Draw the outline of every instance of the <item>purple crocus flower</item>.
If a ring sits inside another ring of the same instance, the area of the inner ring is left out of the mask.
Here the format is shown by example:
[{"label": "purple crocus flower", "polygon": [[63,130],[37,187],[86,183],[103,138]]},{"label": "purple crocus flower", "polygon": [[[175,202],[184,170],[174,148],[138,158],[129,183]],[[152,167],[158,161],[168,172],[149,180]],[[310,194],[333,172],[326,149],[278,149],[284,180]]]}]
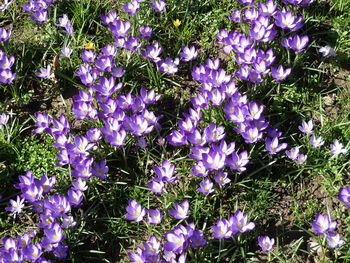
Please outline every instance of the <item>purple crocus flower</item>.
[{"label": "purple crocus flower", "polygon": [[226,163],[230,166],[231,169],[240,172],[244,172],[246,169],[246,165],[249,161],[248,156],[248,152],[246,151],[244,151],[239,154],[235,152],[234,151],[230,157],[226,159]]},{"label": "purple crocus flower", "polygon": [[263,134],[257,127],[251,127],[247,129],[246,130],[246,131],[242,133],[241,134],[247,144],[250,144],[254,143],[258,141],[262,138]]},{"label": "purple crocus flower", "polygon": [[35,75],[41,78],[46,79],[50,78],[51,74],[51,66],[49,65],[48,64],[47,68],[40,68],[40,73],[35,73]]},{"label": "purple crocus flower", "polygon": [[307,155],[301,154],[299,154],[296,160],[295,159],[296,164],[301,165],[304,163],[305,163],[306,159],[307,159]]},{"label": "purple crocus flower", "polygon": [[37,186],[34,184],[32,184],[27,187],[20,190],[22,190],[22,195],[20,196],[30,203],[32,203],[38,200],[42,197],[43,192],[43,188],[41,186]]},{"label": "purple crocus flower", "polygon": [[6,125],[9,119],[9,115],[8,115],[4,113],[3,113],[1,114],[0,115],[0,128],[2,125]]},{"label": "purple crocus flower", "polygon": [[58,245],[53,248],[53,253],[56,258],[60,260],[65,259],[67,257],[68,247],[67,245],[58,244]]},{"label": "purple crocus flower", "polygon": [[161,13],[162,12],[165,10],[166,4],[164,1],[160,0],[153,0],[153,3],[149,6],[156,11]]},{"label": "purple crocus flower", "polygon": [[162,193],[164,189],[164,182],[160,180],[162,179],[157,178],[153,178],[153,181],[147,184],[150,189],[154,194],[158,195]]},{"label": "purple crocus flower", "polygon": [[263,252],[268,252],[272,250],[275,243],[275,239],[273,238],[271,238],[267,236],[259,236],[258,239],[258,243],[261,248]]},{"label": "purple crocus flower", "polygon": [[103,24],[105,25],[109,25],[114,23],[114,21],[115,23],[118,17],[117,11],[113,11],[106,14],[107,15],[102,15],[100,16]]},{"label": "purple crocus flower", "polygon": [[128,201],[128,205],[126,208],[127,214],[124,215],[124,216],[127,220],[139,222],[142,220],[145,215],[146,211],[144,208],[142,208],[140,204],[139,204],[134,200],[130,200]]},{"label": "purple crocus flower", "polygon": [[250,102],[248,106],[248,110],[249,116],[251,119],[256,120],[260,119],[262,113],[264,109],[264,108],[261,104],[260,106],[255,102]]},{"label": "purple crocus flower", "polygon": [[4,55],[0,52],[0,69],[5,70],[10,70],[13,65],[15,61],[15,60],[14,56],[12,56],[8,57]]},{"label": "purple crocus flower", "polygon": [[17,196],[17,197],[16,201],[11,199],[10,202],[11,206],[10,207],[6,207],[5,210],[11,212],[10,216],[15,216],[17,214],[21,213],[25,205],[24,204],[25,199],[21,198],[19,197],[21,196]]},{"label": "purple crocus flower", "polygon": [[92,175],[97,177],[103,180],[107,178],[107,175],[106,175],[109,170],[109,167],[105,164],[107,163],[105,158],[98,162],[94,162],[93,168],[92,171]]},{"label": "purple crocus flower", "polygon": [[300,37],[299,35],[295,35],[290,37],[282,39],[281,45],[285,47],[286,48],[291,49],[299,53],[303,52],[309,41],[309,37],[308,36],[304,36]]},{"label": "purple crocus flower", "polygon": [[314,231],[317,235],[321,235],[326,233],[330,231],[332,231],[336,229],[337,224],[336,222],[332,222],[329,215],[322,216],[324,215],[321,214],[317,214],[315,220],[316,221],[311,222],[311,225]]},{"label": "purple crocus flower", "polygon": [[183,131],[186,134],[190,134],[194,132],[195,128],[195,126],[191,119],[191,118],[188,117],[184,120],[179,120],[178,123],[179,129]]},{"label": "purple crocus flower", "polygon": [[111,72],[112,68],[114,67],[114,63],[113,59],[115,59],[111,56],[99,56],[95,61],[96,67],[97,65],[97,70],[100,72]]},{"label": "purple crocus flower", "polygon": [[170,134],[166,137],[169,143],[170,144],[174,146],[179,146],[187,144],[187,141],[185,133],[182,131],[173,130]]},{"label": "purple crocus flower", "polygon": [[328,243],[328,248],[336,248],[342,246],[345,242],[345,241],[341,239],[340,235],[337,233],[331,232],[327,235],[326,239]]},{"label": "purple crocus flower", "polygon": [[181,253],[184,249],[186,240],[184,234],[180,233],[178,234],[171,232],[169,232],[165,234],[165,236],[167,240],[168,241],[164,243],[164,249],[167,251],[171,251],[175,253]]},{"label": "purple crocus flower", "polygon": [[125,130],[121,129],[118,131],[114,131],[109,135],[106,136],[107,141],[113,146],[122,147],[124,146],[126,139],[126,135],[127,135]]},{"label": "purple crocus flower", "polygon": [[28,260],[34,262],[38,262],[37,260],[39,259],[42,253],[42,248],[39,242],[35,244],[29,244],[25,247],[23,248],[22,252],[25,260]]},{"label": "purple crocus flower", "polygon": [[175,165],[169,164],[171,163],[167,160],[164,160],[161,167],[157,166],[154,166],[153,169],[155,173],[158,177],[160,179],[163,181],[169,182],[170,183],[175,181],[176,179],[176,177],[174,175],[175,169]]},{"label": "purple crocus flower", "polygon": [[78,223],[74,221],[74,217],[72,216],[63,215],[62,220],[62,228],[71,228],[73,227]]},{"label": "purple crocus flower", "polygon": [[313,131],[312,132],[313,128],[313,124],[312,120],[310,120],[307,122],[303,121],[301,125],[301,126],[298,127],[300,131],[307,134],[311,134]]},{"label": "purple crocus flower", "polygon": [[43,190],[44,195],[45,194],[49,193],[52,188],[53,188],[56,181],[56,176],[53,176],[49,178],[48,177],[45,173],[38,182],[37,180],[37,184],[42,186]]},{"label": "purple crocus flower", "polygon": [[205,139],[207,142],[217,142],[222,140],[225,136],[225,130],[223,126],[216,127],[215,123],[212,122],[211,124],[204,129],[204,133]]},{"label": "purple crocus flower", "polygon": [[185,200],[180,204],[174,203],[174,208],[176,209],[172,209],[168,210],[169,214],[175,218],[176,219],[180,220],[184,220],[188,218],[189,206],[189,202],[186,200]]},{"label": "purple crocus flower", "polygon": [[329,45],[325,45],[327,46],[321,47],[318,51],[323,55],[321,56],[325,57],[329,56],[336,57],[336,53]]},{"label": "purple crocus flower", "polygon": [[335,139],[333,143],[333,144],[330,145],[331,150],[330,153],[331,154],[337,156],[335,155],[344,154],[348,151],[344,148],[344,147],[342,143],[337,140],[339,139]]},{"label": "purple crocus flower", "polygon": [[302,21],[302,17],[298,17],[298,18],[294,16],[293,15],[290,11],[286,11],[284,8],[282,11],[277,11],[275,15],[274,14],[275,22],[276,26],[277,26],[283,29],[289,29],[292,31],[296,31],[302,27],[303,25],[301,21]]},{"label": "purple crocus flower", "polygon": [[124,6],[123,5],[123,10],[127,13],[134,16],[139,11],[140,5],[138,1],[137,0],[133,0],[130,2],[126,2]]},{"label": "purple crocus flower", "polygon": [[323,145],[324,143],[324,141],[323,141],[321,136],[317,137],[314,135],[313,134],[309,142],[312,146],[315,149]]},{"label": "purple crocus flower", "polygon": [[286,78],[291,72],[291,68],[284,69],[282,65],[279,65],[278,68],[272,67],[271,68],[271,73],[273,78],[278,82],[280,82]]},{"label": "purple crocus flower", "polygon": [[175,74],[178,70],[179,60],[180,62],[179,58],[175,58],[174,60],[171,58],[166,58],[165,60],[161,60],[157,62],[157,65],[160,72],[163,72],[169,75]]},{"label": "purple crocus flower", "polygon": [[90,62],[94,62],[96,57],[96,54],[91,50],[83,50],[82,53],[81,57],[83,61],[87,63]]},{"label": "purple crocus flower", "polygon": [[338,199],[342,202],[344,203],[347,208],[350,208],[350,186],[348,186],[344,188],[340,188],[338,195]]},{"label": "purple crocus flower", "polygon": [[238,0],[239,3],[243,5],[249,5],[250,6],[251,4],[252,6],[255,0]]},{"label": "purple crocus flower", "polygon": [[21,253],[18,252],[16,248],[12,248],[12,247],[3,252],[2,257],[4,260],[3,262],[12,262],[19,263],[23,261],[23,257]]},{"label": "purple crocus flower", "polygon": [[230,217],[229,221],[231,226],[232,232],[234,234],[241,232],[239,233],[242,233],[251,230],[255,227],[255,224],[252,222],[248,222],[248,214],[244,214],[239,210],[237,210],[234,215]]},{"label": "purple crocus flower", "polygon": [[147,26],[140,26],[137,30],[140,35],[141,36],[137,36],[141,39],[147,39],[147,40],[151,38],[152,37],[152,33],[153,31],[151,27]]},{"label": "purple crocus flower", "polygon": [[142,242],[142,243],[144,247],[144,251],[143,249],[144,254],[148,257],[152,257],[156,256],[157,259],[161,248],[161,244],[154,236],[150,236],[148,242]]},{"label": "purple crocus flower", "polygon": [[15,188],[17,189],[21,189],[21,191],[26,188],[34,184],[34,177],[31,171],[29,170],[27,170],[25,174],[26,175],[20,175],[19,178],[20,183],[14,185]]},{"label": "purple crocus flower", "polygon": [[101,130],[98,128],[92,128],[88,130],[86,134],[86,139],[87,137],[88,141],[93,142],[99,142],[97,141],[101,140]]},{"label": "purple crocus flower", "polygon": [[73,50],[65,45],[61,50],[60,56],[62,57],[66,57],[69,58],[73,51]]},{"label": "purple crocus flower", "polygon": [[228,17],[231,21],[239,23],[241,20],[241,14],[240,10],[234,10],[230,16]]},{"label": "purple crocus flower", "polygon": [[163,216],[160,211],[159,209],[149,209],[148,211],[149,217],[147,217],[148,224],[149,223],[153,225],[156,225],[161,223],[161,220]]},{"label": "purple crocus flower", "polygon": [[16,240],[10,237],[5,237],[1,239],[1,244],[2,242],[3,247],[5,250],[9,250],[9,249],[13,248],[17,250],[17,245]]},{"label": "purple crocus flower", "polygon": [[64,32],[67,34],[72,34],[73,32],[73,28],[69,19],[68,20],[68,16],[65,14],[64,13],[62,18],[59,18],[59,24],[55,25],[58,26],[62,27],[66,30]]},{"label": "purple crocus flower", "polygon": [[12,73],[11,70],[7,69],[1,70],[0,68],[0,83],[3,84],[8,84],[13,82],[13,81],[16,77],[16,73]]},{"label": "purple crocus flower", "polygon": [[66,196],[62,196],[58,194],[54,194],[54,195],[44,199],[44,208],[49,210],[52,216],[57,217],[67,213],[71,210],[71,206]]},{"label": "purple crocus flower", "polygon": [[187,62],[195,59],[198,55],[198,53],[195,47],[194,46],[190,47],[185,46],[185,47],[182,48],[182,53],[181,51],[179,55],[182,57],[182,61]]},{"label": "purple crocus flower", "polygon": [[67,195],[68,195],[68,199],[70,204],[75,207],[79,207],[80,206],[83,199],[83,193],[79,190],[73,189],[69,189]]},{"label": "purple crocus flower", "polygon": [[53,228],[45,229],[44,228],[44,233],[46,237],[51,244],[56,244],[60,242],[60,241],[64,239],[64,237],[62,229],[59,224],[55,223],[54,223],[52,227]]},{"label": "purple crocus flower", "polygon": [[279,140],[277,136],[276,136],[271,139],[272,138],[266,138],[265,143],[265,147],[269,154],[273,155],[287,148],[287,143],[283,143],[279,144]]},{"label": "purple crocus flower", "polygon": [[36,224],[41,228],[52,228],[53,224],[56,223],[55,218],[50,214],[40,214],[40,220],[42,221]]},{"label": "purple crocus flower", "polygon": [[226,155],[218,151],[212,149],[208,152],[210,153],[204,153],[203,156],[203,163],[206,168],[212,170],[218,170],[222,169],[225,165]]},{"label": "purple crocus flower", "polygon": [[228,174],[227,172],[218,172],[218,173],[214,175],[214,179],[216,183],[220,185],[221,187],[231,182],[231,181],[228,177],[227,178]]},{"label": "purple crocus flower", "polygon": [[7,30],[4,28],[0,28],[0,42],[4,42],[8,40],[11,35],[12,30],[11,29]]},{"label": "purple crocus flower", "polygon": [[213,184],[207,177],[205,180],[200,183],[200,187],[197,190],[202,193],[207,195],[208,194],[212,193],[213,191],[214,193]]},{"label": "purple crocus flower", "polygon": [[245,21],[249,22],[253,22],[254,21],[258,18],[259,14],[258,10],[256,8],[252,7],[251,9],[245,9],[244,13],[245,17]]},{"label": "purple crocus flower", "polygon": [[194,230],[193,230],[192,234],[188,240],[191,247],[196,248],[204,247],[207,243],[207,242],[204,237],[204,234],[200,231],[196,229]]},{"label": "purple crocus flower", "polygon": [[32,20],[38,22],[40,24],[41,24],[45,23],[48,17],[48,14],[46,10],[38,10],[34,12],[34,16],[31,17]]},{"label": "purple crocus flower", "polygon": [[70,21],[67,15],[66,14],[62,14],[64,15],[60,18],[59,19],[59,24],[56,24],[56,26],[62,27],[66,27],[69,23],[70,25]]},{"label": "purple crocus flower", "polygon": [[130,21],[125,21],[125,22],[120,20],[116,20],[116,21],[109,25],[109,27],[114,36],[119,37],[117,38],[122,38],[126,36],[130,32],[131,26],[131,25]]},{"label": "purple crocus flower", "polygon": [[212,226],[211,228],[213,237],[219,239],[229,238],[232,236],[232,232],[229,221],[227,219],[221,218],[223,219],[218,219],[216,225]]},{"label": "purple crocus flower", "polygon": [[146,255],[144,254],[142,249],[138,247],[137,246],[136,253],[134,252],[130,252],[128,253],[128,257],[129,257],[131,261],[129,262],[134,263],[145,263],[147,262],[146,257]]},{"label": "purple crocus flower", "polygon": [[125,49],[133,51],[138,50],[141,46],[141,42],[140,44],[137,38],[132,36],[127,36],[129,37],[125,37],[125,41],[124,46]]},{"label": "purple crocus flower", "polygon": [[297,160],[297,159],[299,155],[299,147],[296,147],[292,148],[292,149],[288,151],[287,149],[286,154],[287,155],[289,159],[294,160],[294,161]]},{"label": "purple crocus flower", "polygon": [[84,180],[81,178],[77,178],[76,181],[72,181],[72,183],[73,189],[78,190],[82,192],[86,191],[88,187],[86,184],[86,180]]},{"label": "purple crocus flower", "polygon": [[269,0],[266,2],[266,6],[265,4],[261,2],[257,5],[259,5],[259,10],[260,14],[266,17],[272,16],[274,15],[276,11],[277,5],[273,0]]},{"label": "purple crocus flower", "polygon": [[204,165],[202,161],[200,161],[196,164],[192,165],[192,174],[196,176],[202,177],[206,177],[208,175],[208,171]]}]

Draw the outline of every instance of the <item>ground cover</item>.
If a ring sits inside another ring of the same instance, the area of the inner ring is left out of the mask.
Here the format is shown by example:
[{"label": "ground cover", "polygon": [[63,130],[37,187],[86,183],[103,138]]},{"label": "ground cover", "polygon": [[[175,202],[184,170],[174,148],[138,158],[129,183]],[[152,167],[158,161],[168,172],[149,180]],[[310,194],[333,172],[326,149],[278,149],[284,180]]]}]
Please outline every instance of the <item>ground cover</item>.
[{"label": "ground cover", "polygon": [[349,176],[350,119],[349,36],[350,4],[343,0],[325,1],[230,1],[226,0],[142,1],[30,1],[6,1],[1,14],[0,133],[0,262],[286,262],[349,262],[349,227],[350,187]]}]

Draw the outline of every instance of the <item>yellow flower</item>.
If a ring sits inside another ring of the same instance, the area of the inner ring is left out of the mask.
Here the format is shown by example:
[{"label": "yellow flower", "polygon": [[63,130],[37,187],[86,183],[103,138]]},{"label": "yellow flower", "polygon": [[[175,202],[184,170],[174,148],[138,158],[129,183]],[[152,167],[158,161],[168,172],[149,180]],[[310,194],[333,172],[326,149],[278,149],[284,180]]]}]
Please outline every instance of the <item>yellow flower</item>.
[{"label": "yellow flower", "polygon": [[175,27],[179,27],[181,25],[181,21],[178,19],[174,20],[173,19],[173,23]]},{"label": "yellow flower", "polygon": [[94,43],[90,41],[89,42],[84,40],[83,44],[87,50],[88,49],[95,50],[95,48],[96,48]]}]

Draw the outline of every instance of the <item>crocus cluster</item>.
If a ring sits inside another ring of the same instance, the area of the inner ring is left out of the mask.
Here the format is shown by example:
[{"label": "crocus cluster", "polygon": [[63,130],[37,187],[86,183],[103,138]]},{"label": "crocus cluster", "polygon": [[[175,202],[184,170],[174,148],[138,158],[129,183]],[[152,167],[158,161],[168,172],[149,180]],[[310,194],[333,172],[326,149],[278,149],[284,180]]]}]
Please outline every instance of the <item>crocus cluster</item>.
[{"label": "crocus cluster", "polygon": [[[136,51],[140,49],[142,45],[139,40],[149,40],[152,35],[152,28],[149,26],[140,26],[137,31],[140,35],[136,37],[131,35],[131,24],[129,20],[123,21],[118,18],[116,11],[114,11],[107,14],[106,16],[102,15],[103,24],[107,25],[114,36],[115,44],[118,48],[124,49],[132,51]],[[139,52],[146,58],[149,59],[155,63],[157,68],[159,71],[169,75],[175,74],[178,70],[179,61],[187,62],[196,58],[198,54],[194,46],[190,47],[184,46],[179,54],[181,58],[172,58],[168,57],[164,59],[161,58],[162,49],[157,41],[153,43],[145,42],[145,48]],[[122,9],[129,14],[134,16],[138,12],[140,5],[138,0],[134,0],[131,2],[126,2]],[[164,1],[158,0],[154,0],[150,7],[158,12],[163,12],[166,5]]]},{"label": "crocus cluster", "polygon": [[247,214],[243,214],[240,210],[237,210],[234,215],[230,216],[228,220],[224,218],[222,218],[218,219],[216,225],[212,226],[212,235],[214,238],[221,239],[225,239],[230,238],[239,233],[243,233],[250,230],[254,229],[255,225],[253,222],[248,222],[248,216]]},{"label": "crocus cluster", "polygon": [[267,129],[269,124],[263,115],[264,107],[254,102],[248,101],[247,96],[243,95],[239,92],[231,75],[226,74],[225,70],[220,68],[220,63],[219,59],[212,60],[208,59],[206,64],[195,67],[192,73],[193,79],[201,84],[201,87],[195,96],[191,98],[192,107],[190,108],[188,113],[184,113],[184,119],[178,121],[178,129],[172,131],[167,138],[170,145],[177,146],[190,145],[191,153],[189,157],[195,161],[192,172],[193,176],[206,177],[200,184],[198,191],[204,194],[209,194],[213,192],[213,184],[208,177],[212,175],[215,181],[221,187],[230,182],[224,169],[228,168],[232,171],[240,173],[245,171],[248,160],[248,151],[236,151],[236,142],[226,142],[225,138],[226,134],[225,128],[212,123],[203,127],[202,122],[202,115],[203,111],[208,110],[212,107],[218,107],[223,105],[223,110],[225,114],[225,118],[230,121],[237,127],[232,130],[241,135],[246,144],[252,144],[257,142],[262,139],[266,131],[267,136],[265,142],[267,151],[273,155],[283,150],[287,147],[287,143],[280,143],[279,137],[283,134],[276,129]]},{"label": "crocus cluster", "polygon": [[8,237],[2,239],[2,246],[0,249],[0,256],[4,263],[28,261],[37,262],[51,262],[41,255],[46,252],[52,252],[57,259],[62,259],[66,257],[68,247],[62,243],[65,238],[63,229],[73,227],[76,223],[73,217],[69,214],[74,203],[73,199],[69,195],[65,196],[57,194],[50,194],[56,183],[56,176],[50,177],[44,174],[41,178],[36,179],[30,171],[27,171],[25,175],[19,176],[19,183],[14,186],[22,193],[14,200],[10,200],[11,206],[5,208],[12,213],[13,216],[22,212],[22,210],[26,205],[33,207],[33,209],[39,216],[40,220],[37,224],[38,230],[23,234],[15,239]]},{"label": "crocus cluster", "polygon": [[[1,50],[0,51],[0,84],[8,84],[13,82],[13,81],[16,77],[16,73],[12,73],[11,68],[14,64],[15,60],[14,56],[7,57],[5,53]],[[8,38],[9,36],[10,35],[6,36]],[[6,38],[5,42],[7,40]]]},{"label": "crocus cluster", "polygon": [[171,163],[167,160],[163,161],[162,166],[155,166],[154,165],[153,170],[155,173],[156,177],[152,177],[152,182],[148,183],[148,186],[153,193],[159,195],[157,194],[161,194],[164,190],[164,183],[171,183],[175,181],[176,177],[174,176],[175,170],[175,165],[169,164]]},{"label": "crocus cluster", "polygon": [[328,243],[328,247],[331,248],[335,248],[341,246],[344,242],[345,241],[341,239],[339,234],[334,232],[333,232],[336,228],[337,224],[336,222],[332,222],[329,215],[327,215],[317,214],[315,220],[316,221],[311,222],[311,226],[314,232],[318,235],[326,235],[326,239]]},{"label": "crocus cluster", "polygon": [[[87,91],[81,89],[78,94],[74,97],[73,111],[78,120],[89,119],[100,119],[104,122],[104,127],[95,130],[100,134],[113,146],[122,147],[125,143],[128,132],[137,137],[143,136],[153,131],[155,127],[160,129],[158,121],[162,116],[156,117],[154,113],[148,110],[147,106],[156,102],[161,97],[154,94],[154,90],[147,91],[143,86],[139,89],[139,95],[134,95],[129,92],[125,94],[118,92],[123,86],[122,82],[117,83],[117,78],[120,78],[125,72],[123,68],[115,66],[114,57],[117,51],[115,46],[107,44],[106,46],[98,56],[91,50],[84,50],[82,54],[82,58],[85,63],[79,67],[79,71],[75,73],[87,87]],[[98,135],[96,140],[100,140],[100,135]],[[106,74],[110,74],[109,78]]]},{"label": "crocus cluster", "polygon": [[[294,33],[302,27],[302,17],[295,16],[292,12],[285,9],[278,10],[278,3],[272,0],[268,0],[266,4],[259,2],[258,6],[254,6],[254,1],[240,1],[241,4],[248,5],[244,12],[244,17],[239,10],[235,10],[228,18],[232,21],[240,23],[243,20],[250,24],[249,35],[234,31],[221,30],[217,36],[217,43],[223,46],[223,51],[226,53],[234,52],[236,61],[239,66],[236,76],[242,80],[257,83],[263,82],[269,72],[276,82],[282,82],[291,72],[291,68],[284,68],[282,65],[272,66],[276,58],[272,49],[264,50],[259,47],[259,43],[268,43],[277,40],[279,29],[292,32],[288,38],[283,38],[281,42],[282,46],[300,53],[304,50],[309,40],[308,36],[300,36]],[[311,1],[306,2],[311,3]]]},{"label": "crocus cluster", "polygon": [[203,234],[200,230],[196,229],[194,223],[189,223],[186,227],[181,224],[175,227],[172,231],[165,233],[165,241],[162,245],[160,241],[159,241],[153,236],[150,237],[148,242],[142,242],[143,248],[139,247],[136,248],[136,252],[129,252],[128,255],[131,261],[136,263],[142,262],[146,263],[151,262],[161,262],[180,263],[184,263],[186,258],[186,249],[191,248],[189,247],[196,249],[205,246],[207,242]]},{"label": "crocus cluster", "polygon": [[[28,170],[25,175],[18,176],[20,182],[14,186],[22,193],[14,200],[10,200],[11,205],[5,209],[14,216],[22,212],[26,204],[32,207],[35,212],[39,215],[40,221],[36,225],[43,231],[36,231],[43,234],[34,239],[37,243],[30,244],[30,238],[24,246],[14,246],[12,250],[7,249],[4,255],[10,259],[19,258],[18,263],[22,260],[30,260],[44,262],[41,254],[45,252],[52,252],[56,258],[61,259],[66,258],[68,247],[62,243],[65,237],[63,229],[73,227],[76,223],[70,214],[72,207],[78,207],[82,205],[84,194],[88,187],[87,182],[93,176],[104,179],[108,170],[105,158],[99,161],[95,161],[90,152],[99,138],[98,130],[91,129],[86,132],[86,135],[78,136],[73,136],[70,131],[70,125],[66,117],[62,115],[57,119],[51,117],[45,113],[36,113],[36,128],[33,133],[48,133],[55,139],[54,146],[59,150],[57,166],[65,166],[70,165],[71,169],[71,176],[75,180],[71,182],[71,186],[67,191],[66,195],[51,192],[54,187],[56,182],[56,176],[49,177],[44,174],[40,179],[36,179],[33,174]],[[32,252],[31,256],[27,255],[25,251]],[[42,235],[41,242],[38,238]]]},{"label": "crocus cluster", "polygon": [[[325,143],[322,138],[321,136],[316,136],[313,129],[314,125],[312,120],[308,120],[310,121],[302,121],[301,125],[297,127],[301,132],[312,137],[308,140],[310,144],[313,149],[316,149],[320,147]],[[294,161],[299,165],[303,164],[306,160],[307,159],[307,155],[302,154],[299,152],[300,146],[296,146],[286,151],[286,156],[287,154],[288,158]],[[330,151],[329,153],[334,156],[336,156],[340,154],[344,154],[348,151],[346,150],[348,149],[344,148],[343,144],[336,139],[335,138],[334,142],[330,146]]]},{"label": "crocus cluster", "polygon": [[45,23],[48,17],[48,12],[51,5],[56,0],[30,0],[30,1],[23,4],[23,7],[24,11],[32,14],[31,19],[41,24]]}]

